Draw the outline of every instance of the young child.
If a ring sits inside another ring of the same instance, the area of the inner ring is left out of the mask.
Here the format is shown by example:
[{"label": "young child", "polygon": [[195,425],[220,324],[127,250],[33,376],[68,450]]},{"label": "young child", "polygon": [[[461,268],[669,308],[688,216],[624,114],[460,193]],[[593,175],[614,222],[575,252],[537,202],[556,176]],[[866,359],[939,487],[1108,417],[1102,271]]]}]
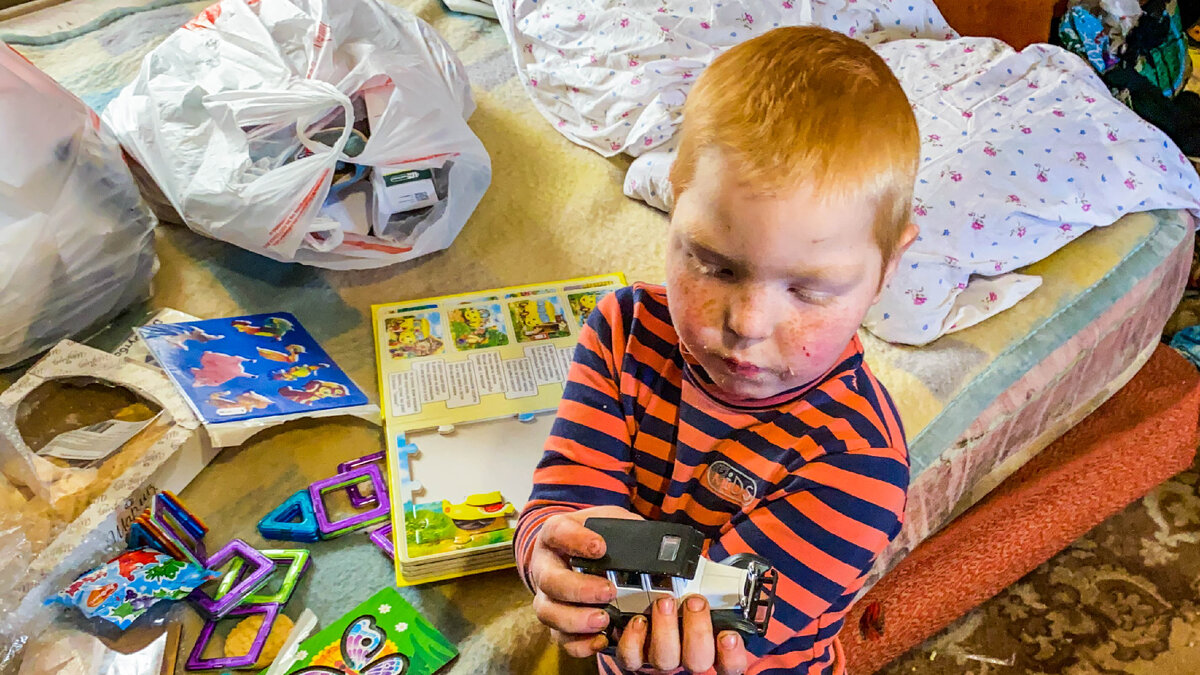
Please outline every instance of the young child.
[{"label": "young child", "polygon": [[703,597],[659,601],[649,621],[636,617],[620,635],[615,658],[599,655],[601,673],[646,669],[699,673],[840,673],[844,669],[837,633],[876,556],[901,529],[909,476],[905,437],[893,402],[866,366],[856,330],[918,230],[908,221],[919,150],[917,126],[905,94],[883,61],[864,44],[822,28],[781,28],[732,48],[712,62],[686,102],[679,153],[671,174],[676,199],[668,234],[665,287],[637,284],[607,296],[587,320],[545,453],[535,472],[533,494],[519,521],[515,543],[519,568],[535,596],[534,609],[569,654],[588,657],[606,646],[604,604],[616,594],[607,580],[570,571],[568,556],[601,557],[604,541],[581,524],[590,516],[640,518],[687,523],[706,536],[706,557],[718,561],[741,551],[768,558],[779,572],[774,615],[765,637],[743,638],[734,631],[714,636]]}]

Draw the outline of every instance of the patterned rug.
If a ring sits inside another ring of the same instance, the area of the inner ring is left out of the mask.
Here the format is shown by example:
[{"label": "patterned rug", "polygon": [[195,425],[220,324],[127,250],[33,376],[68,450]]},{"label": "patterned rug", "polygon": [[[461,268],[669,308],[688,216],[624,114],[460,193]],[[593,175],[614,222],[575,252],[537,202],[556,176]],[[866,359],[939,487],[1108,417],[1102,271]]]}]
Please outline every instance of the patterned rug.
[{"label": "patterned rug", "polygon": [[1189,675],[1200,671],[1200,507],[1200,464],[1198,460],[1187,470],[1112,517],[1021,580],[883,670],[882,674],[981,675],[988,673]]}]

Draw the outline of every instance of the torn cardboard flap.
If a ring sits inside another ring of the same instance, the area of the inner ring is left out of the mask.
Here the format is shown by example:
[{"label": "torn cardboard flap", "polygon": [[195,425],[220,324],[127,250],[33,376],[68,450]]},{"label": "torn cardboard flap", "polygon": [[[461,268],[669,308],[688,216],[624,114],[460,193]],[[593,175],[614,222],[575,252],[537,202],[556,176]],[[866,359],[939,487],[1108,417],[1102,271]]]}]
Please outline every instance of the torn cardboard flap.
[{"label": "torn cardboard flap", "polygon": [[159,406],[163,413],[160,426],[175,425],[194,431],[200,425],[187,405],[178,395],[169,379],[161,372],[71,341],[65,341],[54,347],[16,383],[0,395],[0,468],[11,481],[27,488],[61,513],[78,510],[60,503],[81,493],[94,492],[94,482],[100,475],[98,468],[63,466],[37,454],[30,448],[20,431],[19,416],[22,401],[41,386],[56,380],[93,381],[111,386],[122,387]]},{"label": "torn cardboard flap", "polygon": [[380,408],[376,405],[368,403],[364,405],[277,416],[246,421],[215,424],[205,423],[201,425],[207,433],[209,441],[216,448],[239,446],[258,433],[293,421],[305,419],[319,419],[346,416],[356,417],[377,426],[381,424]]},{"label": "torn cardboard flap", "polygon": [[[103,549],[123,541],[131,521],[154,493],[160,490],[181,491],[216,454],[192,412],[163,371],[67,340],[56,346],[9,389],[0,394],[0,468],[8,479],[28,490],[31,510],[44,501],[58,515],[43,543],[33,551],[34,558],[17,591],[22,597],[43,583],[82,570]],[[87,381],[123,388],[158,406],[161,412],[116,453],[95,468],[78,468],[57,464],[32,452],[17,424],[22,402],[41,386],[58,380]]]},{"label": "torn cardboard flap", "polygon": [[55,379],[89,377],[127,388],[144,397],[157,403],[179,424],[195,429],[199,424],[188,405],[176,392],[172,383],[162,371],[65,339],[54,347],[19,380],[0,395],[0,409],[14,408],[18,402],[42,383]]}]

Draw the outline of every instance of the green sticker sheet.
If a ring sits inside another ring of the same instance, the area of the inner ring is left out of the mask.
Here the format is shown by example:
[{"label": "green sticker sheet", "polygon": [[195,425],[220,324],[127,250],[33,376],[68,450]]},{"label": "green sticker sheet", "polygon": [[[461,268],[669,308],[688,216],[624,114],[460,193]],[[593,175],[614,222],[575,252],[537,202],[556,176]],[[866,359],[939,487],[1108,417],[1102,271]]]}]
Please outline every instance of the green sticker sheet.
[{"label": "green sticker sheet", "polygon": [[301,643],[295,664],[285,673],[299,675],[358,673],[365,675],[431,675],[451,661],[459,652],[424,616],[419,613],[401,596],[396,588],[390,587],[382,590],[335,622]]}]

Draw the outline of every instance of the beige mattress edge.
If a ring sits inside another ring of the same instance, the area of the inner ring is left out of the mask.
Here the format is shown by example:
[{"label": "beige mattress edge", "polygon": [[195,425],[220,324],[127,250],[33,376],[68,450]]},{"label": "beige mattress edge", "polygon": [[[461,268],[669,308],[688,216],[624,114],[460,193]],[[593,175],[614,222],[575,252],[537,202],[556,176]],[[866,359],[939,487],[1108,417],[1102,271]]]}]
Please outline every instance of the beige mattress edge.
[{"label": "beige mattress edge", "polygon": [[1160,341],[1157,337],[1151,337],[1139,352],[1133,362],[1115,378],[1106,383],[1092,398],[1057,419],[1023,449],[1010,456],[978,480],[974,486],[958,501],[947,520],[952,521],[984,498],[1001,483],[1061,436],[1096,410],[1134,377],[1150,358]]},{"label": "beige mattress edge", "polygon": [[947,525],[1074,425],[1096,409],[1138,371],[1160,339],[1162,329],[1181,296],[1189,272],[1193,243],[1189,235],[1151,272],[1082,329],[1039,362],[991,401],[940,459],[912,478],[902,531],[878,557],[863,589],[863,593],[918,545]]}]

